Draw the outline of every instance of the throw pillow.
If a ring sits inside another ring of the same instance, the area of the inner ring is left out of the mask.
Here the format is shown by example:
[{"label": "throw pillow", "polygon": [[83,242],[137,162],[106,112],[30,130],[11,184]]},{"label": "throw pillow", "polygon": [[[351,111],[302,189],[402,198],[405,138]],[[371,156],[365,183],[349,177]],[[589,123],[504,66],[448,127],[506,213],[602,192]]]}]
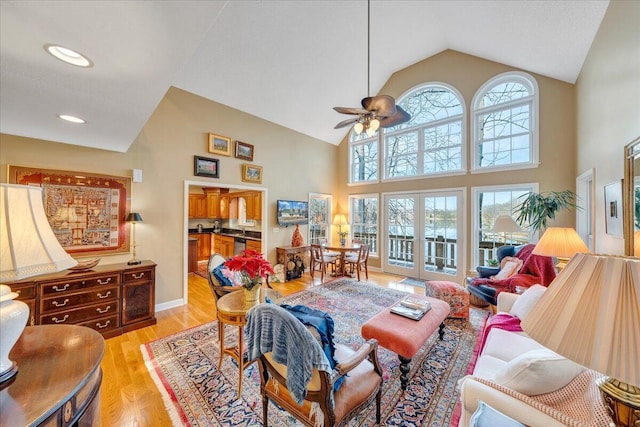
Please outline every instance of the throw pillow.
[{"label": "throw pillow", "polygon": [[568,359],[561,356],[548,349],[537,349],[521,354],[510,361],[495,374],[495,382],[529,396],[538,395],[553,392],[565,386],[581,373],[585,368]]},{"label": "throw pillow", "polygon": [[[335,356],[335,347],[333,338],[334,328],[334,322],[331,316],[326,312],[303,305],[299,305],[293,306],[284,304],[280,306],[288,311],[304,324],[308,327],[314,329],[311,334],[315,337],[320,337],[319,341],[332,369],[334,369],[337,363]],[[334,383],[334,391],[337,391],[344,381],[344,377],[340,377]]]},{"label": "throw pillow", "polygon": [[228,278],[228,268],[223,265],[225,264],[220,264],[211,271],[211,272],[218,283],[222,286],[234,286],[233,282]]},{"label": "throw pillow", "polygon": [[498,280],[503,280],[508,278],[518,273],[524,262],[520,259],[515,257],[504,257],[501,262],[501,266],[500,271],[491,279]]},{"label": "throw pillow", "polygon": [[547,288],[539,284],[537,284],[530,287],[521,294],[514,303],[509,313],[517,317],[522,321],[524,320],[530,311],[533,307],[543,295]]}]

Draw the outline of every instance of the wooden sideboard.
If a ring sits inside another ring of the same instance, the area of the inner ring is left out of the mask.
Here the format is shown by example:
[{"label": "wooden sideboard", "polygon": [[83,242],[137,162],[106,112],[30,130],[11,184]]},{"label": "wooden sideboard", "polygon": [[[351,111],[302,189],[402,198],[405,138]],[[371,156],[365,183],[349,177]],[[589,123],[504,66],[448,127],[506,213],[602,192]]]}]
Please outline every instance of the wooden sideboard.
[{"label": "wooden sideboard", "polygon": [[276,247],[277,257],[277,263],[284,265],[285,269],[285,276],[284,278],[285,282],[297,278],[302,277],[302,275],[309,264],[309,253],[310,247],[309,245],[295,247],[291,246]]},{"label": "wooden sideboard", "polygon": [[156,264],[147,260],[138,265],[130,265],[122,263],[99,266],[87,271],[77,272],[66,270],[61,272],[32,277],[25,280],[8,284],[14,292],[19,294],[17,299],[27,303],[30,309],[29,325],[60,324],[71,324],[87,326],[101,333],[106,339],[120,334],[156,323],[155,312],[155,272]]},{"label": "wooden sideboard", "polygon": [[26,328],[8,357],[17,363],[18,372],[14,377],[0,385],[0,427],[26,426],[57,427],[80,426],[100,426],[100,392],[102,377],[101,364],[105,347],[104,339],[95,331],[73,325],[40,325]]}]

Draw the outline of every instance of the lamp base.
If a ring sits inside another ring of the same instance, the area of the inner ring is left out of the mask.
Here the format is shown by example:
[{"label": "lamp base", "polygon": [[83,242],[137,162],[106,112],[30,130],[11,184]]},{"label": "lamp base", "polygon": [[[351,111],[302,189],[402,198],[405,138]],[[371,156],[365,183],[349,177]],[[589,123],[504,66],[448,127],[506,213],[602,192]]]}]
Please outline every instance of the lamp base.
[{"label": "lamp base", "polygon": [[127,262],[128,265],[137,265],[142,263],[142,261],[138,259],[135,259],[135,258]]},{"label": "lamp base", "polygon": [[603,377],[596,381],[599,388],[608,411],[616,426],[623,427],[635,427],[640,425],[640,388],[617,380],[610,377]]}]

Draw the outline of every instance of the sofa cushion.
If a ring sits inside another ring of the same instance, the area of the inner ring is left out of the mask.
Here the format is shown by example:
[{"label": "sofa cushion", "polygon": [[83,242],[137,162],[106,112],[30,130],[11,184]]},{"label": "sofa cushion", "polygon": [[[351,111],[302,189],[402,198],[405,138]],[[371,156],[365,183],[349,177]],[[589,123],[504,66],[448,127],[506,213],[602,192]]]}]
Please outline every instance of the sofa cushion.
[{"label": "sofa cushion", "polygon": [[544,349],[545,347],[538,343],[523,332],[513,332],[495,328],[490,331],[485,343],[484,348],[482,352],[482,356],[489,355],[507,362],[530,350]]},{"label": "sofa cushion", "polygon": [[565,386],[585,369],[574,362],[559,355],[545,348],[526,352],[506,363],[504,367],[496,373],[494,381],[499,384],[529,396],[549,393]]},{"label": "sofa cushion", "polygon": [[523,321],[529,312],[537,302],[547,289],[547,287],[537,284],[528,288],[514,303],[509,313],[517,317],[522,321]]}]

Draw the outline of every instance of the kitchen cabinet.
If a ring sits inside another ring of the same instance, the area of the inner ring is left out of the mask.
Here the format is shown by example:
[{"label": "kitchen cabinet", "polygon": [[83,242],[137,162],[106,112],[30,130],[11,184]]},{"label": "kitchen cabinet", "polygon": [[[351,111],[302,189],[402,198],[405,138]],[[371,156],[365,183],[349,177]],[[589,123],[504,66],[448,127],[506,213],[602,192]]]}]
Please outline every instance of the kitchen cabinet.
[{"label": "kitchen cabinet", "polygon": [[207,197],[203,194],[189,194],[189,218],[207,218]]},{"label": "kitchen cabinet", "polygon": [[222,193],[219,197],[219,214],[220,218],[227,219],[229,219],[229,205],[230,199],[228,195],[222,195]]},{"label": "kitchen cabinet", "polygon": [[214,242],[214,252],[220,254],[226,258],[232,257],[234,254],[234,238],[230,236],[215,235]]},{"label": "kitchen cabinet", "polygon": [[188,235],[190,236],[188,237],[197,239],[197,260],[199,261],[208,260],[211,254],[211,233],[193,233]]},{"label": "kitchen cabinet", "polygon": [[253,250],[258,252],[262,252],[261,245],[261,241],[251,240],[247,239],[246,242],[246,249],[248,249]]},{"label": "kitchen cabinet", "polygon": [[197,255],[198,239],[189,237],[188,242],[188,273],[196,273],[198,269],[198,260]]},{"label": "kitchen cabinet", "polygon": [[261,220],[262,206],[262,192],[249,192],[244,195],[246,202],[246,218],[254,220]]},{"label": "kitchen cabinet", "polygon": [[206,198],[206,210],[208,218],[218,218],[220,215],[220,198],[218,193],[207,193]]}]

